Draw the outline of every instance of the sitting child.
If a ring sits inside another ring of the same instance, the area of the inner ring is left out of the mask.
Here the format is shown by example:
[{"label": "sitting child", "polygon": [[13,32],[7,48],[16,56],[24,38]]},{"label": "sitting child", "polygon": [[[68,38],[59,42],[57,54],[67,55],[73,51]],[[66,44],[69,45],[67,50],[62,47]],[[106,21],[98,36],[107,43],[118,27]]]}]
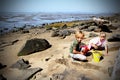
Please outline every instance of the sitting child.
[{"label": "sitting child", "polygon": [[108,55],[108,48],[106,38],[106,34],[103,32],[101,32],[99,37],[98,37],[91,39],[88,46],[89,50],[93,49],[96,50],[105,50],[107,55]]},{"label": "sitting child", "polygon": [[84,35],[81,31],[79,31],[75,33],[75,38],[76,38],[73,42],[70,48],[70,55],[73,59],[86,60],[86,58],[85,53],[86,55],[85,47],[82,47],[85,45],[81,43],[82,39],[83,41]]}]

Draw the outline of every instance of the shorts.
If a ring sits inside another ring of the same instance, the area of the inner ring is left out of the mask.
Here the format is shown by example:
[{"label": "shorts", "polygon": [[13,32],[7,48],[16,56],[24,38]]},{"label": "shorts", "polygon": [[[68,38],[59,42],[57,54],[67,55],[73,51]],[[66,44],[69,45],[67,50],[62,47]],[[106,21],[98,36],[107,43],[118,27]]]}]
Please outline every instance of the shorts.
[{"label": "shorts", "polygon": [[81,54],[76,54],[70,53],[70,56],[75,59],[86,60],[86,56]]}]

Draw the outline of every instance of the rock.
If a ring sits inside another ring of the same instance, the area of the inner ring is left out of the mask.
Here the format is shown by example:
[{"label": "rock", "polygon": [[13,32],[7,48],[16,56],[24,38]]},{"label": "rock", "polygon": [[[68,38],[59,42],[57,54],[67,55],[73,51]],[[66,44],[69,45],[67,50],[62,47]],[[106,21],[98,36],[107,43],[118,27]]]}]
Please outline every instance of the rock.
[{"label": "rock", "polygon": [[23,30],[22,33],[29,33],[29,30]]},{"label": "rock", "polygon": [[67,25],[65,24],[60,28],[62,29],[66,29],[67,27]]},{"label": "rock", "polygon": [[4,51],[4,49],[0,49],[0,53],[2,51]]},{"label": "rock", "polygon": [[98,35],[94,33],[90,33],[89,36],[90,37],[97,37]]},{"label": "rock", "polygon": [[53,74],[52,76],[52,80],[63,80],[64,76],[63,74]]},{"label": "rock", "polygon": [[120,41],[120,34],[115,34],[113,35],[109,38],[108,39],[109,42],[118,41]]},{"label": "rock", "polygon": [[0,69],[2,69],[6,67],[6,65],[3,65],[1,62],[0,65]]},{"label": "rock", "polygon": [[97,28],[98,28],[97,24],[95,22],[91,21],[87,22],[86,22],[80,26],[79,25],[79,30],[92,31],[93,31]]},{"label": "rock", "polygon": [[46,30],[52,30],[52,27],[46,27]]},{"label": "rock", "polygon": [[70,34],[69,30],[61,30],[63,31],[59,31],[59,37],[65,36],[69,36],[71,33]]},{"label": "rock", "polygon": [[113,32],[109,30],[111,29],[107,28],[109,27],[105,25],[100,25],[99,28],[101,28],[101,31],[106,32]]},{"label": "rock", "polygon": [[11,68],[15,68],[22,69],[26,69],[30,67],[32,65],[29,65],[29,61],[26,61],[23,59],[19,60],[16,62],[16,63],[11,66]]},{"label": "rock", "polygon": [[55,37],[59,35],[59,30],[56,30],[52,32],[51,37]]},{"label": "rock", "polygon": [[51,35],[51,37],[57,37],[58,36],[64,38],[67,36],[71,35],[71,33],[75,33],[75,31],[74,30],[70,30],[64,29],[66,30],[55,30]]},{"label": "rock", "polygon": [[84,75],[80,75],[78,78],[78,80],[92,80]]},{"label": "rock", "polygon": [[1,73],[0,75],[0,80],[7,80]]},{"label": "rock", "polygon": [[113,67],[113,71],[111,76],[111,80],[120,80],[120,48],[118,54],[119,55],[117,55],[114,66]]},{"label": "rock", "polygon": [[108,69],[108,73],[110,77],[111,76],[113,71],[113,67],[109,67]]},{"label": "rock", "polygon": [[90,26],[84,25],[83,26],[79,26],[79,30],[85,29],[89,27]]},{"label": "rock", "polygon": [[70,30],[68,31],[72,34],[75,34],[75,30]]},{"label": "rock", "polygon": [[88,31],[93,31],[99,27],[97,26],[90,26],[89,28],[88,26]]},{"label": "rock", "polygon": [[52,78],[50,77],[40,77],[42,78],[34,79],[35,80],[52,80]]},{"label": "rock", "polygon": [[51,47],[50,43],[45,39],[43,39],[33,38],[35,39],[27,40],[26,43],[20,51],[19,50],[18,56],[28,55],[33,53],[36,52],[45,50]]},{"label": "rock", "polygon": [[64,72],[60,73],[54,73],[52,76],[52,80],[94,80],[92,79],[91,79],[87,77],[83,74],[81,74],[82,72],[81,73],[78,71],[74,69],[65,69]]},{"label": "rock", "polygon": [[20,40],[17,40],[19,39],[12,41],[11,45],[12,44],[13,45]]},{"label": "rock", "polygon": [[55,27],[52,27],[53,32],[54,31],[58,30],[59,32],[59,29]]},{"label": "rock", "polygon": [[21,31],[25,29],[24,27],[20,27],[16,29],[18,29],[18,31]]},{"label": "rock", "polygon": [[23,73],[15,78],[17,78],[17,80],[29,80],[37,73],[43,70],[42,68],[32,68],[28,69],[22,70],[19,71]]},{"label": "rock", "polygon": [[97,28],[93,31],[96,32],[101,32],[101,29],[99,28]]},{"label": "rock", "polygon": [[120,27],[119,28],[118,26],[117,31],[120,31]]},{"label": "rock", "polygon": [[104,19],[93,17],[93,21],[99,25],[109,23],[109,21]]}]

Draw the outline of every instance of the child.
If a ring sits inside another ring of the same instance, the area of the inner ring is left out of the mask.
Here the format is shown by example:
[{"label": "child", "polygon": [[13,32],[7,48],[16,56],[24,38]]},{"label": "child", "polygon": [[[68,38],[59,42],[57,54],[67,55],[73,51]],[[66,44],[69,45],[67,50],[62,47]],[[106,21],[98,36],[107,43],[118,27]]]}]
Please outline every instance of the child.
[{"label": "child", "polygon": [[105,50],[105,51],[108,56],[108,48],[106,38],[106,34],[103,32],[101,32],[99,37],[98,37],[91,39],[88,46],[89,50],[93,49],[98,50]]},{"label": "child", "polygon": [[83,41],[84,35],[81,31],[77,31],[75,34],[75,38],[76,38],[72,44],[70,48],[70,55],[73,59],[86,60],[85,52],[83,48],[82,48],[84,44],[81,43],[82,39]]}]

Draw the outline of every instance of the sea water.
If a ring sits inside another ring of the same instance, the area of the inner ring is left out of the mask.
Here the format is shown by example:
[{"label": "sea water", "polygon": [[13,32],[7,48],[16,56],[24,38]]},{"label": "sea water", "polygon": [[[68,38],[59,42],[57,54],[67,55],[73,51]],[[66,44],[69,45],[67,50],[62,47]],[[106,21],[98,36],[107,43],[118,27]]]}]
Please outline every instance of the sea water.
[{"label": "sea water", "polygon": [[28,12],[9,12],[7,13],[1,13],[0,16],[0,30],[4,28],[8,28],[9,30],[14,28],[15,27],[23,27],[25,25],[41,26],[43,24],[47,24],[56,22],[67,21],[83,20],[88,20],[92,18],[92,16],[98,16],[96,17],[103,16],[107,16],[104,14],[91,14],[75,13],[46,13],[40,12],[36,13]]}]

